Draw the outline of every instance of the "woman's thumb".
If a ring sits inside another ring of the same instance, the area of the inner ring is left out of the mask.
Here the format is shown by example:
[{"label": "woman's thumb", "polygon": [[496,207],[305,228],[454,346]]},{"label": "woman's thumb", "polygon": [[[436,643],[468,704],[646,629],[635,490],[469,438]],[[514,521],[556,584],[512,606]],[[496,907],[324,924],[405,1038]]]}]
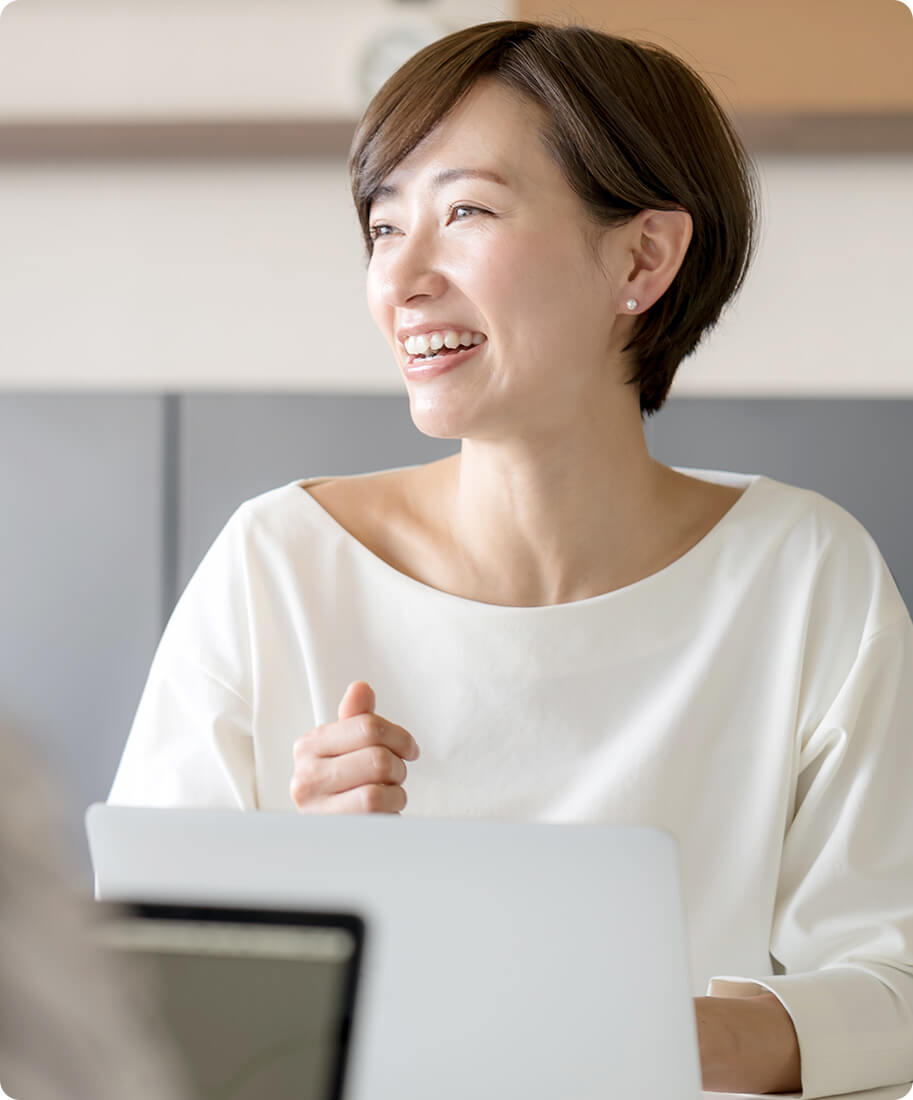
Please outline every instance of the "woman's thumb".
[{"label": "woman's thumb", "polygon": [[342,720],[360,714],[373,711],[376,704],[375,694],[369,684],[363,681],[356,681],[349,684],[339,705],[338,712],[338,719]]}]

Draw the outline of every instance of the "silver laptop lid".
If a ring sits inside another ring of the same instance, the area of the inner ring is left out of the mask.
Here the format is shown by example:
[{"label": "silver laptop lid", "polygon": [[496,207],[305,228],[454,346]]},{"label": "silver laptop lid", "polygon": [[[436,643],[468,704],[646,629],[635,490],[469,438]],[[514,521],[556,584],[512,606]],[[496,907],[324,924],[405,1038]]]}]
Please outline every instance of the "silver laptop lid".
[{"label": "silver laptop lid", "polygon": [[198,810],[157,810],[100,805],[89,808],[87,825],[99,896],[159,898],[247,905],[309,906],[363,915],[369,927],[360,995],[359,1022],[353,1031],[348,1100],[374,1100],[395,1094],[398,1100],[461,1100],[483,1093],[494,1098],[602,1100],[607,1096],[694,1100],[702,1094],[676,841],[669,832],[654,827],[529,824],[421,819],[384,815],[334,815]]}]

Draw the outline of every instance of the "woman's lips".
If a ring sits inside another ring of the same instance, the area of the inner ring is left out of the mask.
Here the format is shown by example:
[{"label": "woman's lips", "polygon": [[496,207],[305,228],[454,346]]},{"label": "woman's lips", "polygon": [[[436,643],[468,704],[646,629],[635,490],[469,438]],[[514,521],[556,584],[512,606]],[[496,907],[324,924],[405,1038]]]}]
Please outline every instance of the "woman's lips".
[{"label": "woman's lips", "polygon": [[414,355],[409,357],[404,368],[406,376],[413,380],[423,380],[431,378],[460,365],[486,345],[488,340],[483,340],[480,344],[454,351],[431,360],[423,360]]}]

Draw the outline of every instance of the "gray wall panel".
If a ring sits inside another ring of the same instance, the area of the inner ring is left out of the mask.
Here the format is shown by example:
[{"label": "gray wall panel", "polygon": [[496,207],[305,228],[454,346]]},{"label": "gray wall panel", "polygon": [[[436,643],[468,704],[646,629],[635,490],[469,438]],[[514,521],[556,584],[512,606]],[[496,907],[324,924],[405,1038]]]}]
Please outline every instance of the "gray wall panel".
[{"label": "gray wall panel", "polygon": [[0,721],[30,745],[59,785],[71,865],[81,881],[91,881],[81,815],[90,802],[105,798],[160,634],[161,588],[160,397],[28,394],[0,396],[0,516]]},{"label": "gray wall panel", "polygon": [[748,473],[758,473],[822,493],[856,517],[875,539],[909,609],[913,607],[913,400],[768,399],[713,399],[679,398],[669,402],[654,418],[651,452],[668,465],[726,469]]}]

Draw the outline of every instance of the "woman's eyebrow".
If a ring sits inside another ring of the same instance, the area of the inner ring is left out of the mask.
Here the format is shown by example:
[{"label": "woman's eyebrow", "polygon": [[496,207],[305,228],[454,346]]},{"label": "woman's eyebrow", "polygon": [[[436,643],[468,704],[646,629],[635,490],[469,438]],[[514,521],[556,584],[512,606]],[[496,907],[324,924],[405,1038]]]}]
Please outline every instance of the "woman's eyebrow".
[{"label": "woman's eyebrow", "polygon": [[[505,178],[493,170],[477,168],[452,168],[439,171],[431,178],[431,190],[436,191],[453,181],[465,178],[485,179],[505,187],[511,186]],[[372,202],[376,202],[386,198],[392,198],[398,196],[401,188],[391,184],[378,186],[372,198]]]}]

